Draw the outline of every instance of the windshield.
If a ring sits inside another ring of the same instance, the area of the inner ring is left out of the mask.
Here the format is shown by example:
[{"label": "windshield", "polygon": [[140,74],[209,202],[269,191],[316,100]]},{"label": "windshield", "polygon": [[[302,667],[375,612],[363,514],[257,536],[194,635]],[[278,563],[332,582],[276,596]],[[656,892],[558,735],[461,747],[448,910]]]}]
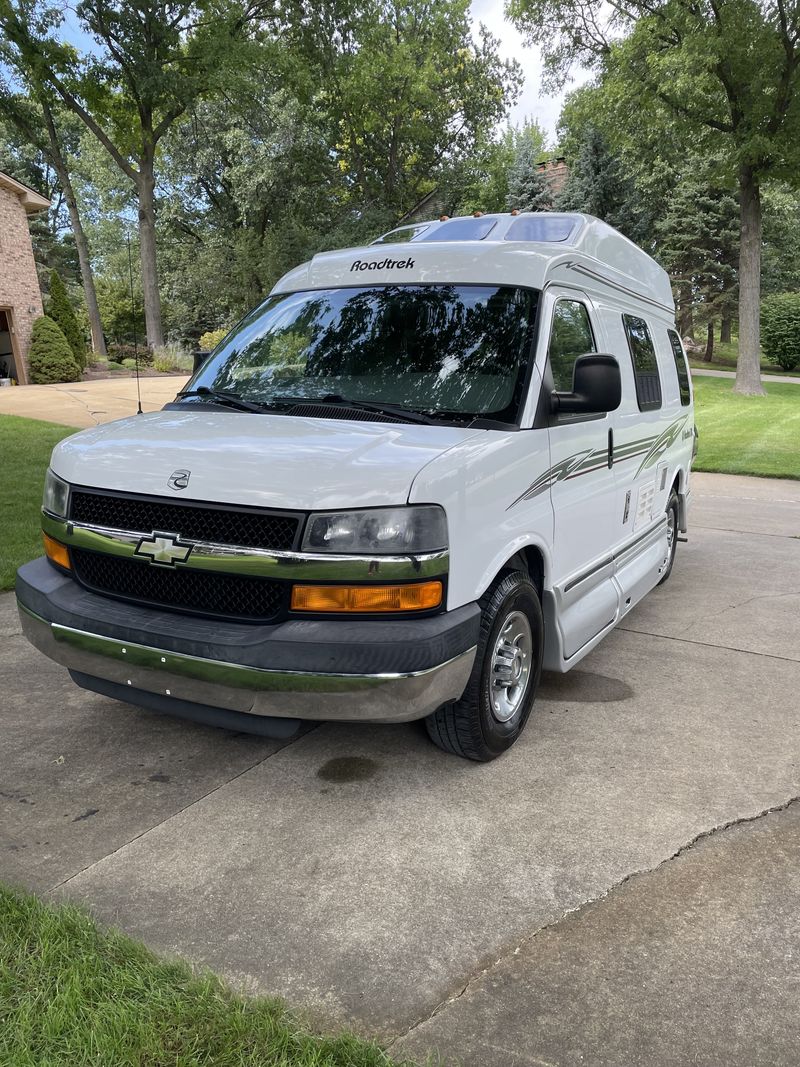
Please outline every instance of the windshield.
[{"label": "windshield", "polygon": [[516,418],[532,345],[538,292],[514,286],[480,285],[386,285],[309,291],[271,296],[231,332],[193,379],[188,389],[223,391],[254,403],[280,405],[285,401],[332,399],[391,405],[458,421],[481,416],[509,422]]}]

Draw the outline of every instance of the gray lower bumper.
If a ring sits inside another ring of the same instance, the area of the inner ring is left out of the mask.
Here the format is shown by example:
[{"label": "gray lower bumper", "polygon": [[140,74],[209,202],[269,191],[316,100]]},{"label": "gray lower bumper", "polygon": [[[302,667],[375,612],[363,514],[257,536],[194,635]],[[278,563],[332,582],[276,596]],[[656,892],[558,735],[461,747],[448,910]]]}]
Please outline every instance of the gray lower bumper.
[{"label": "gray lower bumper", "polygon": [[132,704],[137,690],[173,699],[251,715],[334,721],[407,722],[426,716],[442,704],[463,694],[475,658],[475,646],[440,664],[422,670],[402,673],[347,674],[277,670],[199,657],[137,643],[46,620],[20,603],[20,615],[24,632],[29,641],[51,659],[75,672],[130,688]]}]

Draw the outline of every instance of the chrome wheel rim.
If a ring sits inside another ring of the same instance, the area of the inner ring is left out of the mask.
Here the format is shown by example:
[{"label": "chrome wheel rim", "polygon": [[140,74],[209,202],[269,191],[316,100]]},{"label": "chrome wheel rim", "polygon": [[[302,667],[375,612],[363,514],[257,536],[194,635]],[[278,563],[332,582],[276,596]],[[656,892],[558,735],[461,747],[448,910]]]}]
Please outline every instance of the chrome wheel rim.
[{"label": "chrome wheel rim", "polygon": [[530,622],[525,614],[516,610],[509,613],[499,631],[492,655],[490,677],[490,703],[494,718],[500,722],[508,722],[519,711],[527,692],[533,660],[533,642]]},{"label": "chrome wheel rim", "polygon": [[674,508],[670,508],[668,512],[667,539],[668,554],[667,558],[669,559],[674,551],[676,542],[676,516]]}]

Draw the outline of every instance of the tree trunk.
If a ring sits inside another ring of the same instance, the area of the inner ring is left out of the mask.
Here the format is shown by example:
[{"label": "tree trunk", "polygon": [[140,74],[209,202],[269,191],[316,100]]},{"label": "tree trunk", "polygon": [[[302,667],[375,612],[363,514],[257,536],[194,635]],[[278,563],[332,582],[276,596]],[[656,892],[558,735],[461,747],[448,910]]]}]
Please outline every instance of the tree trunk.
[{"label": "tree trunk", "polygon": [[721,318],[720,333],[720,342],[727,344],[731,343],[731,332],[732,322],[730,316],[725,316]]},{"label": "tree trunk", "polygon": [[707,337],[705,350],[702,359],[703,362],[710,363],[713,357],[714,337],[714,323],[712,319],[707,326]]},{"label": "tree trunk", "polygon": [[762,223],[759,181],[749,164],[741,164],[739,175],[740,211],[739,309],[739,351],[734,392],[746,395],[766,395],[761,383],[760,366],[760,290]]},{"label": "tree trunk", "polygon": [[678,309],[677,325],[681,337],[692,337],[694,328],[693,319],[693,309],[691,285],[685,282],[679,286]]},{"label": "tree trunk", "polygon": [[87,239],[82,224],[76,198],[67,167],[62,155],[54,119],[49,106],[45,103],[43,109],[50,147],[50,156],[64,194],[77,251],[81,276],[90,328],[92,350],[95,355],[105,357],[107,353],[98,304]]},{"label": "tree trunk", "polygon": [[137,182],[140,255],[147,343],[150,348],[163,346],[161,306],[157,269],[155,223],[155,201],[154,194],[155,182],[152,158],[146,159],[142,158]]}]

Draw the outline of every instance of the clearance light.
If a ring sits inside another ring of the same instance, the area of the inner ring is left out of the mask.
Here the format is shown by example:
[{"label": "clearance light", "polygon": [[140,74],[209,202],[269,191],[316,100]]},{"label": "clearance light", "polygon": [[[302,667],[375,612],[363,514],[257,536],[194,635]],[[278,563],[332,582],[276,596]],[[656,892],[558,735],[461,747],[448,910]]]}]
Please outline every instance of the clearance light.
[{"label": "clearance light", "polygon": [[357,613],[392,612],[427,610],[438,607],[442,600],[442,584],[439,580],[421,583],[383,586],[330,586],[294,585],[292,590],[291,607],[294,611],[338,613],[342,612]]},{"label": "clearance light", "polygon": [[64,569],[71,569],[71,567],[68,550],[65,545],[60,543],[43,533],[43,538],[45,553],[49,559]]}]

